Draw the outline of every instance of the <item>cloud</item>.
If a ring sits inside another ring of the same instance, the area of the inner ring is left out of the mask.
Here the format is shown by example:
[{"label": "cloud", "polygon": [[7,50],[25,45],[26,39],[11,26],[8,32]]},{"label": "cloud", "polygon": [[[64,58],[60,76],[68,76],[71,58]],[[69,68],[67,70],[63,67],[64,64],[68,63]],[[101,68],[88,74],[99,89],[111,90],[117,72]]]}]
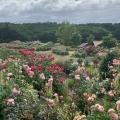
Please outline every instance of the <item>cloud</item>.
[{"label": "cloud", "polygon": [[120,1],[118,0],[0,0],[0,22],[13,22],[17,23],[32,22],[45,22],[49,21],[56,22],[62,22],[63,20],[67,20],[73,23],[80,23],[99,22],[118,22],[120,19],[119,15],[120,7]]}]

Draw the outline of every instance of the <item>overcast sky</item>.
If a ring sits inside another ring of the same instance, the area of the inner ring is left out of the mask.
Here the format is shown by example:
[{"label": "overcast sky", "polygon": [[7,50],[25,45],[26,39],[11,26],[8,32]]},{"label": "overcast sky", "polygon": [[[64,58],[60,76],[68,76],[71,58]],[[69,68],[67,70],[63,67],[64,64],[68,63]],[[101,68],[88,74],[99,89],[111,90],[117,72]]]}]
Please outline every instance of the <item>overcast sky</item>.
[{"label": "overcast sky", "polygon": [[22,23],[26,23],[45,22],[56,22],[60,23],[64,20],[66,20],[72,23],[78,23],[76,24],[85,23],[116,23],[120,22],[120,0],[0,0],[0,22]]}]

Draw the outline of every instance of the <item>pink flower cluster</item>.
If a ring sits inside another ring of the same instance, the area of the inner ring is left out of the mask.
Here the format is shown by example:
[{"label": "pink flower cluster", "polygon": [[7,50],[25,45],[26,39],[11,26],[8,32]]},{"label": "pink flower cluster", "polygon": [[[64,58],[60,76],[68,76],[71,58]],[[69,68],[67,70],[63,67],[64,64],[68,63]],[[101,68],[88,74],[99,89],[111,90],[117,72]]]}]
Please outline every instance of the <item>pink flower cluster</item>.
[{"label": "pink flower cluster", "polygon": [[46,99],[46,101],[47,101],[49,106],[55,106],[55,104],[54,100],[50,99]]},{"label": "pink flower cluster", "polygon": [[103,112],[104,111],[104,107],[98,104],[95,104],[95,107],[98,111]]},{"label": "pink flower cluster", "polygon": [[45,80],[45,76],[43,72],[42,74],[41,72],[40,77],[42,80]]},{"label": "pink flower cluster", "polygon": [[114,59],[113,60],[113,65],[116,66],[120,66],[120,60]]},{"label": "pink flower cluster", "polygon": [[118,120],[118,115],[116,114],[114,109],[109,109],[108,112],[109,115],[112,120]]},{"label": "pink flower cluster", "polygon": [[79,80],[80,78],[80,74],[79,76],[80,73],[84,75],[83,76],[87,79],[85,80],[90,80],[89,75],[89,73],[87,69],[83,67],[78,66],[77,70],[75,72],[76,76],[75,74],[75,79]]},{"label": "pink flower cluster", "polygon": [[14,99],[13,98],[9,98],[8,100],[7,98],[7,105],[14,105]]},{"label": "pink flower cluster", "polygon": [[86,93],[83,93],[83,94],[85,101],[91,103],[96,99],[96,95],[94,94],[90,95]]},{"label": "pink flower cluster", "polygon": [[16,89],[18,88],[13,88],[12,93],[16,95],[20,94],[20,90]]},{"label": "pink flower cluster", "polygon": [[119,99],[116,103],[117,105],[117,110],[120,111],[120,101]]},{"label": "pink flower cluster", "polygon": [[46,87],[50,87],[51,86],[53,82],[53,78],[51,77],[46,84]]},{"label": "pink flower cluster", "polygon": [[109,96],[114,97],[114,93],[113,90],[110,90],[108,93]]},{"label": "pink flower cluster", "polygon": [[80,115],[82,116],[79,115],[77,116],[75,116],[73,120],[81,120],[85,118],[87,117],[84,115]]},{"label": "pink flower cluster", "polygon": [[13,75],[12,73],[8,73],[7,76],[10,77]]},{"label": "pink flower cluster", "polygon": [[32,78],[34,74],[34,73],[28,65],[24,65],[24,69],[25,69],[29,76],[30,77]]}]

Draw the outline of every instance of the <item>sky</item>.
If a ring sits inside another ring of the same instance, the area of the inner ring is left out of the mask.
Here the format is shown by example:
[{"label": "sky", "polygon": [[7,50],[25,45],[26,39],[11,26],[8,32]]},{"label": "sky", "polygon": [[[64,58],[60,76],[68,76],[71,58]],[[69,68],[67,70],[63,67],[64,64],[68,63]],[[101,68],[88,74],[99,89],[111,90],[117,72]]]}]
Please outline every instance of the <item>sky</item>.
[{"label": "sky", "polygon": [[20,23],[27,23],[46,22],[55,22],[60,23],[64,21],[65,20],[70,22],[71,23],[77,24],[94,23],[119,23],[120,21],[120,0],[0,0],[0,22]]}]

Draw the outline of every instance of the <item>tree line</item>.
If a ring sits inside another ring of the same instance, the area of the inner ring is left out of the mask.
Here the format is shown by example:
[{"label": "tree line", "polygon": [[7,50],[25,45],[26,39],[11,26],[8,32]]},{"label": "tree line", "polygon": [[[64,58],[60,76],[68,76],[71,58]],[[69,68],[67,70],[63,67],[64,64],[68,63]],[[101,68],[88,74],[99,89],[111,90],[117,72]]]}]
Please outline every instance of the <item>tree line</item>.
[{"label": "tree line", "polygon": [[71,24],[71,23],[67,21],[63,21],[62,23],[50,22],[40,23],[42,22],[36,23],[25,23],[21,24],[7,23],[0,23],[0,41],[1,43],[6,42],[10,42],[15,40],[19,40],[24,42],[27,41],[34,41],[39,40],[44,43],[49,41],[56,42],[60,42],[61,44],[68,45],[72,45],[74,46],[84,42],[89,41],[91,42],[91,39],[98,40],[98,41],[104,39],[102,38],[111,34],[115,39],[120,40],[120,23],[114,23],[116,24],[108,23],[97,23],[79,24]]}]

